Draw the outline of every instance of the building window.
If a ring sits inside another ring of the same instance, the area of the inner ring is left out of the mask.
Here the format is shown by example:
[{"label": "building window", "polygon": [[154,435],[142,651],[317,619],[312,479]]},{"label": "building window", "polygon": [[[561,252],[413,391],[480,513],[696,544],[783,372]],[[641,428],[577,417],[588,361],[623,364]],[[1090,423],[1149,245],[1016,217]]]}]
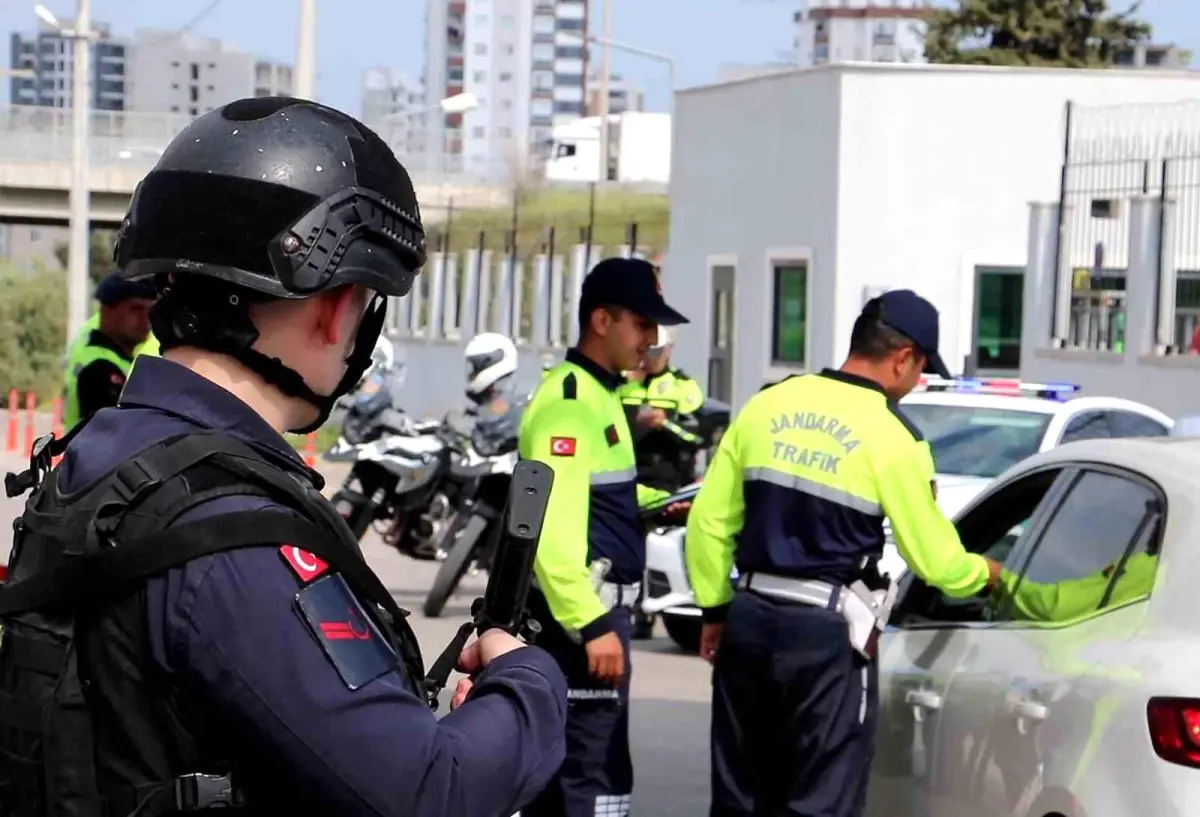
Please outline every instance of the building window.
[{"label": "building window", "polygon": [[582,46],[560,46],[556,48],[555,56],[560,59],[582,59],[584,55]]},{"label": "building window", "polygon": [[532,29],[534,34],[553,34],[556,27],[555,18],[548,16],[536,16],[533,20],[533,25]]},{"label": "building window", "polygon": [[486,81],[487,75],[485,71],[477,71],[473,73],[473,81],[477,83],[482,83]]},{"label": "building window", "polygon": [[555,49],[552,43],[536,43],[532,46],[531,53],[532,61],[552,61],[555,56]]},{"label": "building window", "polygon": [[512,15],[502,15],[500,18],[500,26],[506,28],[514,28],[516,23],[515,17]]},{"label": "building window", "polygon": [[485,137],[486,132],[484,126],[477,126],[472,128],[472,135],[474,138],[481,139]]},{"label": "building window", "polygon": [[192,81],[197,81],[199,78],[199,64],[193,62],[190,67],[190,73]]},{"label": "building window", "polygon": [[501,138],[511,138],[513,134],[511,128],[507,127],[501,127],[499,130]]},{"label": "building window", "polygon": [[1020,363],[1024,274],[1024,269],[1019,267],[977,267],[977,281],[974,350],[976,367],[981,370],[1018,370]]},{"label": "building window", "polygon": [[532,74],[532,86],[534,90],[545,91],[553,90],[554,85],[554,76],[553,72],[543,72],[539,71]]},{"label": "building window", "polygon": [[486,43],[480,43],[476,43],[474,47],[474,53],[477,55],[487,55],[487,47]]},{"label": "building window", "polygon": [[582,103],[579,101],[556,101],[554,104],[554,112],[558,114],[582,114]]},{"label": "building window", "polygon": [[508,82],[512,81],[513,75],[508,72],[502,72],[499,76],[499,82]]},{"label": "building window", "polygon": [[515,55],[515,46],[511,44],[504,45],[504,54],[507,56],[511,56]]},{"label": "building window", "polygon": [[191,85],[189,91],[190,101],[194,103],[194,102],[198,102],[199,96],[199,88],[195,85]]},{"label": "building window", "polygon": [[560,30],[571,31],[580,31],[583,27],[583,20],[581,19],[560,18],[558,21],[558,26]]},{"label": "building window", "polygon": [[774,285],[772,327],[772,362],[802,367],[806,366],[806,332],[808,268],[807,262],[776,262],[773,267]]},{"label": "building window", "polygon": [[541,116],[548,117],[553,113],[553,104],[551,100],[547,99],[532,99],[530,106],[530,111],[532,116],[537,117]]},{"label": "building window", "polygon": [[513,106],[513,101],[510,99],[503,99],[501,102],[501,110],[511,110]]},{"label": "building window", "polygon": [[828,45],[826,44],[821,44],[814,47],[814,62],[820,63],[828,61],[829,56]]}]

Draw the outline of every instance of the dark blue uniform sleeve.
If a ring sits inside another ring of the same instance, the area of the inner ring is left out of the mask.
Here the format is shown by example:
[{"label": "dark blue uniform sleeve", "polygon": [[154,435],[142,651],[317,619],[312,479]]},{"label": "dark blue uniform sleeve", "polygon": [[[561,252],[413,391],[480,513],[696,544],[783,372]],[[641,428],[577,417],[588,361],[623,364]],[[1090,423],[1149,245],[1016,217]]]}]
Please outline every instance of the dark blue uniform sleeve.
[{"label": "dark blue uniform sleeve", "polygon": [[[299,612],[295,600],[301,586],[274,546],[240,550],[196,560],[151,582],[148,596],[151,648],[165,669],[202,696],[264,765],[258,772],[304,794],[323,813],[417,817],[508,817],[529,801],[551,780],[565,756],[566,681],[554,661],[538,647],[523,648],[496,660],[478,680],[468,701],[439,721],[421,699],[409,692],[397,670],[350,690]],[[219,500],[196,515],[212,513]],[[244,498],[236,509],[246,510]]]}]

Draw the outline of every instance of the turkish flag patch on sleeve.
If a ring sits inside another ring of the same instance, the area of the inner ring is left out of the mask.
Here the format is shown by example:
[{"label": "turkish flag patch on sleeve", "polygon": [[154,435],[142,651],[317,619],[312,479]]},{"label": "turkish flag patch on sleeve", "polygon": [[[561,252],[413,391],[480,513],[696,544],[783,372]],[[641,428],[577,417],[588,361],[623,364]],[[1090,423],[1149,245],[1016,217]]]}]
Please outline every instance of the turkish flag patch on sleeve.
[{"label": "turkish flag patch on sleeve", "polygon": [[575,456],[577,444],[576,438],[570,437],[552,437],[550,443],[550,453],[555,456]]},{"label": "turkish flag patch on sleeve", "polygon": [[293,545],[285,544],[279,550],[284,560],[303,583],[308,584],[328,572],[329,566],[327,562]]}]

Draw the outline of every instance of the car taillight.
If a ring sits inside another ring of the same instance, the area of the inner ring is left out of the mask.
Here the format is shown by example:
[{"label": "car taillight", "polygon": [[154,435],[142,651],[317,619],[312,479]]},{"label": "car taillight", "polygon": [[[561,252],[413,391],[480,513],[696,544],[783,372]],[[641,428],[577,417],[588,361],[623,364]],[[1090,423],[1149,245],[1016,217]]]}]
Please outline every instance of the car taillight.
[{"label": "car taillight", "polygon": [[1185,698],[1165,698],[1157,697],[1150,699],[1147,705],[1147,717],[1152,744],[1158,756],[1169,762],[1200,769],[1200,700]]}]

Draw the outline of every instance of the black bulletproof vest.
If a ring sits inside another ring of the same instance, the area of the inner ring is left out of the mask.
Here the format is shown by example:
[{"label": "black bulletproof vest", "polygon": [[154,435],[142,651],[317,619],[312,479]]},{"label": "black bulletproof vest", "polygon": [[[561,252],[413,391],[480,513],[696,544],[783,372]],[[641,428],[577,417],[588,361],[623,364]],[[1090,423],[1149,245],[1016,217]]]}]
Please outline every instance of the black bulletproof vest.
[{"label": "black bulletproof vest", "polygon": [[[368,566],[346,523],[303,475],[280,469],[252,447],[223,433],[203,432],[172,438],[150,447],[93,484],[68,495],[59,491],[56,471],[51,471],[28,499],[25,514],[17,521],[7,583],[0,591],[0,816],[14,817],[146,817],[232,807],[237,814],[275,813],[288,798],[277,782],[255,779],[240,766],[237,747],[206,718],[204,702],[175,687],[149,656],[145,631],[145,580],[203,555],[244,547],[287,542],[310,552],[340,572],[400,655],[414,694],[422,695],[423,662],[406,616]],[[223,496],[261,496],[298,513],[257,509],[172,525],[188,509]],[[50,465],[44,437],[36,448],[43,469]],[[36,484],[42,469],[31,469]]]}]

